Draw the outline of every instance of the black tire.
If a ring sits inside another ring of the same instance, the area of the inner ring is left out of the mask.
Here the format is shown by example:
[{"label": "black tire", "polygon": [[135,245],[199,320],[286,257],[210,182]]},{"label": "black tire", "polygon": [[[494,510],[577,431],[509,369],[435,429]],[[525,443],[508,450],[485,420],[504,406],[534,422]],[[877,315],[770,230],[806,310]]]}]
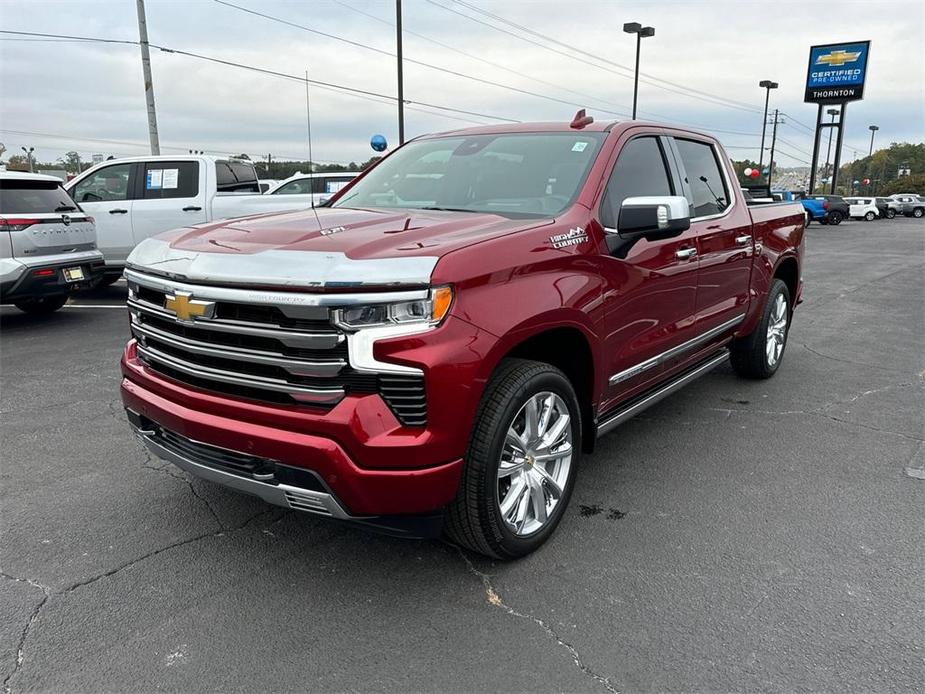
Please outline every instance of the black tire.
[{"label": "black tire", "polygon": [[[772,283],[762,315],[761,319],[755,329],[750,335],[734,340],[730,347],[730,361],[735,371],[742,377],[754,379],[766,379],[774,375],[783,361],[792,313],[791,299],[787,285],[779,279],[775,279]],[[772,313],[779,296],[783,296],[786,324],[783,331],[780,352],[773,364],[769,358],[767,350],[769,329],[772,319]]]},{"label": "black tire", "polygon": [[887,213],[887,218],[889,219],[893,219],[896,215],[896,211],[892,209],[889,209]]},{"label": "black tire", "polygon": [[913,217],[918,218],[922,218],[925,213],[925,209],[921,208],[914,208],[912,214]]},{"label": "black tire", "polygon": [[864,219],[869,222],[872,221],[877,218],[877,214],[871,211],[868,211],[865,215]]},{"label": "black tire", "polygon": [[[448,506],[445,530],[450,539],[461,546],[497,559],[512,559],[532,553],[551,536],[567,508],[576,477],[581,448],[581,411],[574,389],[564,373],[547,363],[517,359],[507,359],[500,364],[485,389],[471,434],[459,488],[455,500]],[[521,409],[532,396],[548,391],[559,396],[569,411],[572,442],[570,465],[561,496],[543,526],[530,535],[517,536],[502,518],[500,507],[498,470],[507,433]]]},{"label": "black tire", "polygon": [[66,304],[69,296],[65,295],[21,300],[13,303],[17,308],[26,313],[37,315],[49,314],[58,310]]},{"label": "black tire", "polygon": [[123,276],[120,274],[105,274],[98,282],[96,286],[99,288],[110,286],[119,280]]},{"label": "black tire", "polygon": [[837,210],[833,210],[827,214],[827,223],[833,225],[838,225],[842,222],[844,217],[842,213]]}]

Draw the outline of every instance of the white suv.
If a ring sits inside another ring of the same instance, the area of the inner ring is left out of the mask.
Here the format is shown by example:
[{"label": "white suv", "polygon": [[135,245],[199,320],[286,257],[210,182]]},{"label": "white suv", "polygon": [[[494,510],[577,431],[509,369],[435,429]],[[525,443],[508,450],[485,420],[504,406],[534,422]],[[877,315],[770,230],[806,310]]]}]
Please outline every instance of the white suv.
[{"label": "white suv", "polygon": [[862,218],[868,221],[872,221],[880,216],[880,212],[876,204],[876,199],[872,197],[848,197],[844,199],[849,203],[849,216],[852,218]]},{"label": "white suv", "polygon": [[102,276],[103,256],[97,248],[94,220],[78,206],[63,188],[59,178],[35,174],[3,171],[0,175],[0,303],[11,304],[28,313],[50,313],[62,307],[72,292],[94,286]]}]

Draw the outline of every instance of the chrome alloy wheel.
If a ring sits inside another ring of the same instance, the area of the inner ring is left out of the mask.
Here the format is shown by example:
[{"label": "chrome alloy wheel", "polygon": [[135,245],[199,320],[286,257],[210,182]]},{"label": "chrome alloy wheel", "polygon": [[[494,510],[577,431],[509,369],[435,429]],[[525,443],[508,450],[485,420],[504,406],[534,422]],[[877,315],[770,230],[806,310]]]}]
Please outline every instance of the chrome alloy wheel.
[{"label": "chrome alloy wheel", "polygon": [[502,517],[510,530],[517,536],[531,535],[543,527],[560,500],[568,480],[573,454],[571,416],[564,400],[554,393],[546,391],[533,395],[517,413],[506,434],[497,475],[497,499]]},{"label": "chrome alloy wheel", "polygon": [[787,332],[788,314],[787,303],[782,293],[777,295],[768,324],[766,347],[767,365],[772,368],[777,364],[781,357],[784,348]]}]

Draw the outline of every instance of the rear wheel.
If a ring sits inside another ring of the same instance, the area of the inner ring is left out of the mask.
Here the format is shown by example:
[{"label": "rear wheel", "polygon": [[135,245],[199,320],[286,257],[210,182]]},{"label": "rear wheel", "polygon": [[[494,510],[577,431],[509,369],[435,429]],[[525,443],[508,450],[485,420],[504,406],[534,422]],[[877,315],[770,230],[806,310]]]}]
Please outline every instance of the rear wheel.
[{"label": "rear wheel", "polygon": [[892,209],[889,209],[887,213],[887,218],[889,219],[893,219],[896,215],[896,211]]},{"label": "rear wheel", "polygon": [[877,216],[873,211],[868,211],[865,215],[865,220],[869,222],[869,221],[873,221]]},{"label": "rear wheel", "polygon": [[539,362],[513,359],[503,361],[486,388],[470,440],[458,493],[448,510],[446,530],[451,539],[462,546],[496,558],[509,559],[526,555],[541,546],[555,530],[568,503],[576,475],[581,442],[581,415],[574,389],[564,374],[553,366]]},{"label": "rear wheel", "polygon": [[21,300],[13,303],[17,308],[24,312],[37,315],[48,314],[58,310],[66,304],[69,296],[62,296],[45,297]]},{"label": "rear wheel", "polygon": [[843,215],[839,210],[835,210],[828,213],[827,218],[827,223],[834,225],[838,225],[843,221]]},{"label": "rear wheel", "polygon": [[747,378],[764,379],[773,376],[782,361],[787,339],[791,314],[790,307],[791,298],[786,284],[779,279],[775,279],[771,286],[761,320],[752,334],[734,341],[730,347],[730,358],[733,368],[739,375]]}]

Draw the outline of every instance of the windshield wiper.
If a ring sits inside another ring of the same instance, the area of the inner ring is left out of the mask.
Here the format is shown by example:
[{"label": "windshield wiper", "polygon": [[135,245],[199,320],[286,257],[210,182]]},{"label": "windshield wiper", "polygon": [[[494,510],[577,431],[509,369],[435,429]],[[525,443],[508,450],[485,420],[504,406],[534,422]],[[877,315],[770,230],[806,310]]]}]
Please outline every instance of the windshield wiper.
[{"label": "windshield wiper", "polygon": [[55,208],[53,212],[63,212],[74,211],[78,209],[77,207],[70,205],[62,205]]},{"label": "windshield wiper", "polygon": [[440,206],[425,206],[417,209],[433,211],[446,211],[459,212],[482,213],[478,210],[474,210],[470,208],[438,207]]}]

